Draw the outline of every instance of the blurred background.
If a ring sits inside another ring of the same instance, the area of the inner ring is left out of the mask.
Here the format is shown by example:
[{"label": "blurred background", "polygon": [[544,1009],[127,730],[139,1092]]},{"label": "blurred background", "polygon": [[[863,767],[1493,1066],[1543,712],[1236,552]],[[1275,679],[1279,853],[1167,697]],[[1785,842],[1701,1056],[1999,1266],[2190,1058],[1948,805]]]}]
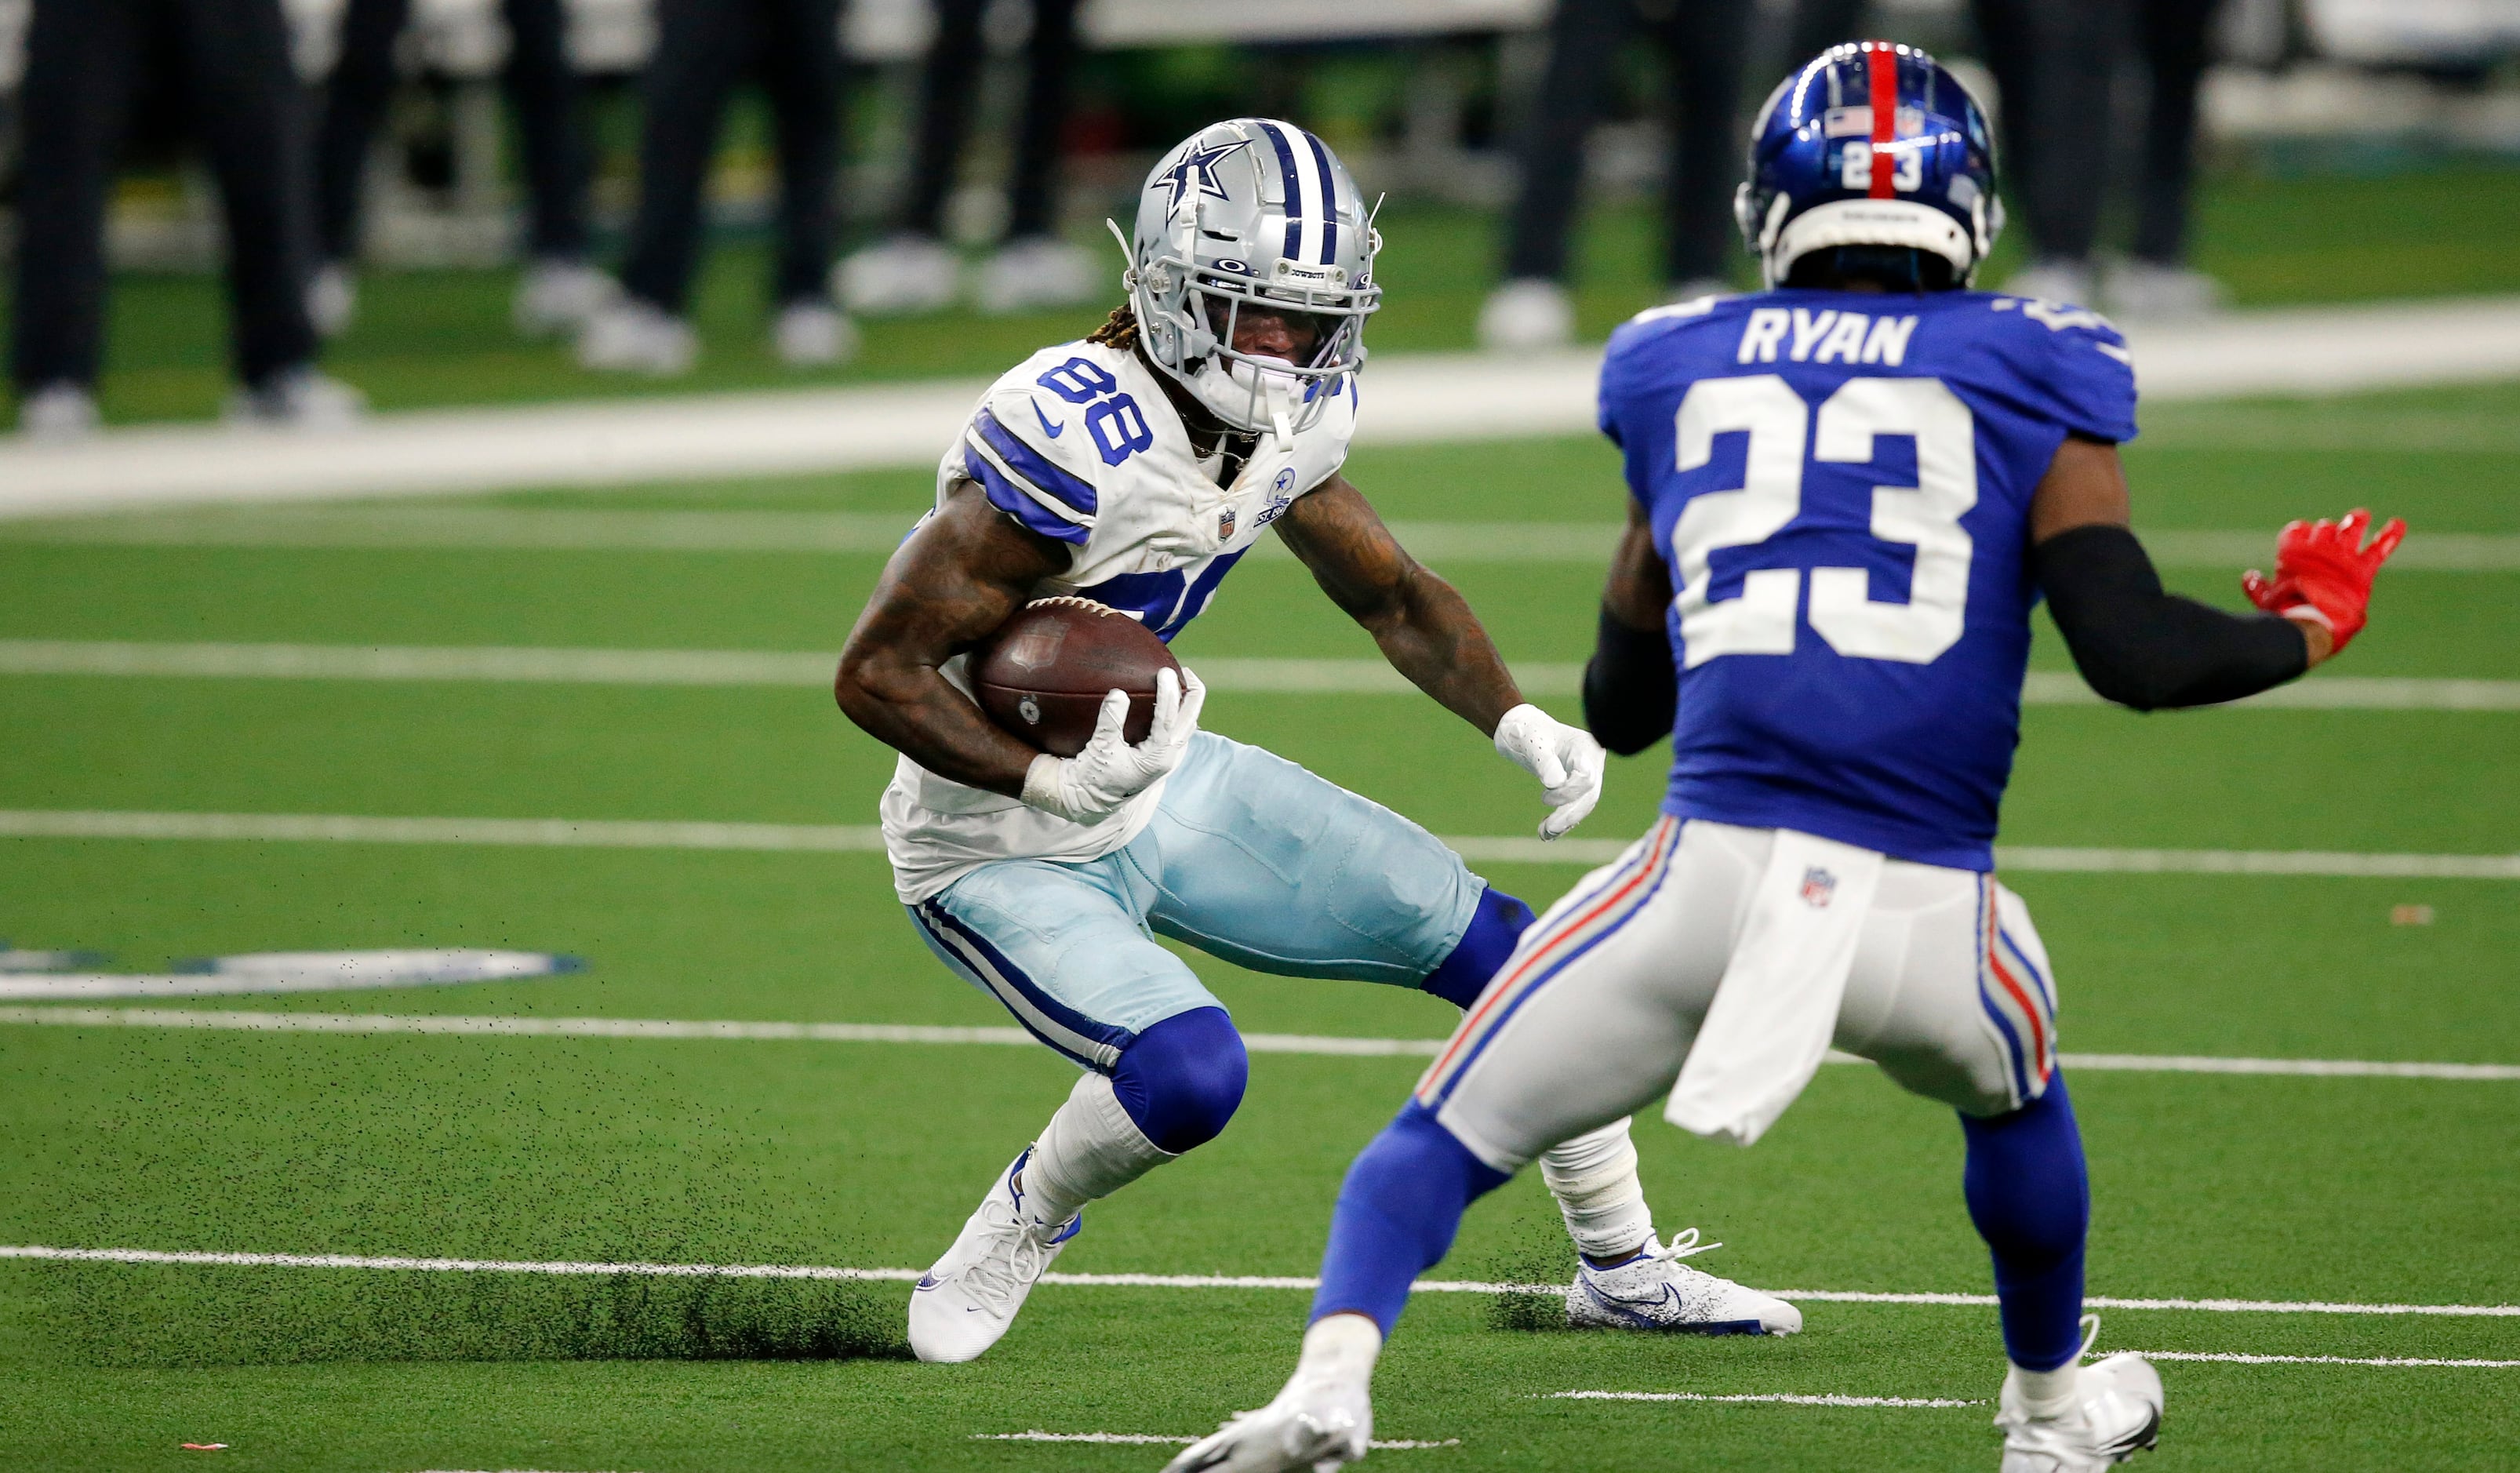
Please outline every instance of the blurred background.
[{"label": "blurred background", "polygon": [[1097,320],[1115,297],[1118,257],[1099,222],[1127,212],[1154,156],[1196,126],[1226,114],[1282,115],[1320,132],[1385,205],[1387,301],[1369,339],[1381,352],[1588,341],[1652,301],[1754,274],[1729,220],[1741,138],[1769,87],[1821,44],[1863,34],[1914,42],[1957,64],[2001,118],[2012,226],[1985,280],[2141,318],[2190,318],[2230,307],[2520,290],[2520,0],[0,0],[0,247],[11,259],[12,419],[30,434],[74,438],[99,423],[216,416],[321,425],[373,409],[982,373]]}]

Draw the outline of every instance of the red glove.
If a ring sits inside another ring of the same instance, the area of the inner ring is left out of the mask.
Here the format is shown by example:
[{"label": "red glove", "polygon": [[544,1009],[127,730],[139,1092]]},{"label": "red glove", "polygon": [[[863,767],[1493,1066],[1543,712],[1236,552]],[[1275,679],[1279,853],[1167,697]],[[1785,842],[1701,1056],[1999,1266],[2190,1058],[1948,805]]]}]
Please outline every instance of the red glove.
[{"label": "red glove", "polygon": [[2334,651],[2340,651],[2364,625],[2371,586],[2379,567],[2399,546],[2407,530],[2403,519],[2393,517],[2366,545],[2362,541],[2371,517],[2367,510],[2356,509],[2337,521],[2291,521],[2278,534],[2275,574],[2272,580],[2253,568],[2242,576],[2243,591],[2260,609],[2287,617],[2315,620],[2331,631]]}]

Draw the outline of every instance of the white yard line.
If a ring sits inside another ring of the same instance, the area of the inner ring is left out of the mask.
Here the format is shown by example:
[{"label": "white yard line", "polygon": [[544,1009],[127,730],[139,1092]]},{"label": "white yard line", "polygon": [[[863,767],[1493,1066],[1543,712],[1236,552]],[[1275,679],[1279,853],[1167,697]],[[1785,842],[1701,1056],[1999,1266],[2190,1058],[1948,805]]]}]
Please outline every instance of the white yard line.
[{"label": "white yard line", "polygon": [[[279,502],[932,466],[959,429],[985,384],[976,379],[844,388],[382,415],[340,434],[292,434],[196,424],[113,430],[84,444],[0,444],[0,517],[169,506]],[[2141,391],[2149,402],[2274,394],[2324,394],[2420,384],[2497,380],[2520,375],[2520,297],[2486,297],[2228,313],[2193,326],[2138,330],[2132,341]],[[1403,443],[1593,432],[1598,351],[1581,349],[1541,355],[1431,354],[1379,356],[1363,377],[1362,442]]]},{"label": "white yard line", "polygon": [[2520,1368],[2520,1360],[2408,1358],[2373,1358],[2157,1351],[2141,1351],[2137,1353],[2152,1361],[2252,1364],[2319,1364],[2375,1367],[2466,1368]]},{"label": "white yard line", "polygon": [[[456,507],[365,504],[0,521],[0,542],[123,546],[742,553],[887,555],[900,544],[917,513],[885,513]],[[1603,567],[1621,530],[1617,522],[1403,520],[1390,527],[1412,554],[1431,562],[1571,563]],[[2157,565],[2239,569],[2270,558],[2275,529],[2144,530],[2139,534]],[[2415,531],[2390,561],[2399,570],[2491,572],[2520,569],[2520,536]],[[1269,537],[1253,545],[1251,556],[1262,560],[1292,560],[1282,542]]]},{"label": "white yard line", "polygon": [[[876,826],[692,822],[409,817],[68,810],[0,810],[0,837],[235,841],[293,841],[783,852],[881,853],[882,833]],[[2520,856],[2283,851],[2128,849],[2041,846],[1997,846],[1998,869],[2023,871],[2245,874],[2347,877],[2520,879]],[[1517,836],[1451,836],[1442,840],[1471,863],[1605,864],[1619,858],[1630,841],[1616,838],[1546,840]]]},{"label": "white yard line", "polygon": [[[436,1272],[492,1272],[563,1276],[645,1276],[916,1282],[925,1271],[910,1268],[513,1260],[431,1257],[75,1248],[46,1245],[0,1245],[0,1259],[149,1265]],[[2120,1298],[2093,1296],[2085,1301],[2092,1307],[2226,1313],[2257,1313],[2392,1317],[2520,1317],[2520,1305],[2437,1305],[2205,1299]],[[1048,1272],[1039,1279],[1042,1284],[1080,1287],[1312,1291],[1320,1286],[1316,1277],[1287,1275],[1202,1275]],[[1897,1304],[1932,1307],[1992,1307],[1998,1302],[1993,1295],[1923,1293],[1907,1294],[1785,1289],[1766,1291],[1788,1300]],[[1414,1282],[1412,1292],[1563,1294],[1564,1285],[1424,1279]]]},{"label": "white yard line", "polygon": [[[469,682],[613,686],[828,689],[833,677],[837,655],[826,652],[520,647],[440,647],[21,640],[0,640],[0,676]],[[2520,711],[2520,680],[2318,676],[2232,704],[2231,708],[2470,711]],[[1192,664],[1210,690],[1234,693],[1417,695],[1417,689],[1382,660],[1214,656],[1194,658]],[[2097,705],[2103,702],[2076,674],[2033,671],[2024,679],[2023,701],[2030,705]],[[1583,666],[1573,662],[1516,662],[1512,671],[1526,694],[1563,697],[1580,693]]]},{"label": "white yard line", "polygon": [[[0,1025],[58,1026],[312,1034],[593,1038],[658,1040],[809,1042],[940,1046],[1029,1047],[1034,1040],[1020,1028],[772,1021],[642,1019],[596,1017],[425,1015],[155,1008],[0,1005]],[[2076,1071],[2501,1082],[2520,1081],[2520,1065],[2476,1063],[2082,1053],[2061,1052],[2059,1062]],[[1245,1033],[1242,1042],[1250,1052],[1353,1057],[1431,1057],[1441,1051],[1445,1039],[1397,1039]],[[22,1001],[45,996],[34,990],[54,978],[23,978],[30,991],[0,993]],[[1862,1064],[1866,1060],[1832,1049],[1825,1058],[1831,1064]]]},{"label": "white yard line", "polygon": [[1905,1398],[1833,1394],[1722,1394],[1581,1390],[1547,1394],[1547,1399],[1658,1403],[1768,1404],[1845,1408],[1962,1408],[1986,1405],[1981,1401]]},{"label": "white yard line", "polygon": [[[1054,1433],[1036,1429],[1016,1433],[973,1434],[972,1439],[1005,1442],[1103,1444],[1186,1447],[1198,1441],[1198,1437],[1102,1432],[1077,1433]],[[1406,1451],[1460,1447],[1462,1440],[1456,1438],[1437,1441],[1412,1440],[1373,1440],[1368,1445],[1374,1450]]]}]

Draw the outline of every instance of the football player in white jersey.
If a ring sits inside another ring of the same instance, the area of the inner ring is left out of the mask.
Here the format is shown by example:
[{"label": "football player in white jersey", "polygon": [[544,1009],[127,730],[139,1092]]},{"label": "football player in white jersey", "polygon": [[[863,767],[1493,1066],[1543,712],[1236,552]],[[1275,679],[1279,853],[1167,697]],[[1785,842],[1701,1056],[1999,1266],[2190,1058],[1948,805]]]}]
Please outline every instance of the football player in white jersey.
[{"label": "football player in white jersey", "polygon": [[[1357,412],[1362,329],[1380,298],[1371,273],[1378,239],[1352,180],[1319,139],[1285,122],[1239,118],[1205,128],[1171,152],[1148,179],[1129,243],[1128,303],[1089,338],[1045,349],[996,381],[940,466],[936,505],[890,561],[842,653],[835,693],[850,718],[902,754],[880,810],[898,895],[937,958],[1085,1072],[1068,1098],[1006,1170],[910,1299],[909,1340],[924,1361],[969,1361],[1003,1336],[1033,1284],[1081,1226],[1080,1207],[1217,1136],[1241,1099],[1247,1059],[1227,1012],[1155,933],[1262,971],[1418,987],[1466,1007],[1512,950],[1533,913],[1486,884],[1422,827],[1277,757],[1196,728],[1203,692],[1193,674],[1162,675],[1151,735],[1133,746],[1120,735],[1126,700],[1113,692],[1093,740],[1076,757],[1053,757],[990,723],[969,697],[964,656],[1030,600],[1074,595],[1123,610],[1168,640],[1204,609],[1223,577],[1264,532],[1277,534],[1401,672],[1542,782],[1548,839],[1577,825],[1597,801],[1605,758],[1593,737],[1527,703],[1472,612],[1451,585],[1408,557],[1340,470]],[[1792,1307],[1690,1268],[1656,1240],[1624,1119],[1558,1146],[1541,1160],[1581,1257],[1569,1315],[1579,1322],[1704,1332],[1792,1333],[1801,1323]]]}]

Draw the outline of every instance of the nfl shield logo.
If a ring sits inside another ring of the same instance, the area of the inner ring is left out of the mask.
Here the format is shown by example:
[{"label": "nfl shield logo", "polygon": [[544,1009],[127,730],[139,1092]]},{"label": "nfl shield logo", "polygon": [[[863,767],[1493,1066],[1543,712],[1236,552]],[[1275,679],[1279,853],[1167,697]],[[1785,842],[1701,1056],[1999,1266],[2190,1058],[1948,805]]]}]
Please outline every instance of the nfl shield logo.
[{"label": "nfl shield logo", "polygon": [[1218,535],[1220,539],[1230,539],[1234,534],[1237,522],[1236,509],[1229,507],[1220,513],[1218,523]]},{"label": "nfl shield logo", "polygon": [[1806,870],[1801,882],[1799,893],[1802,900],[1817,910],[1830,905],[1836,882],[1835,878],[1825,868],[1810,867]]}]

